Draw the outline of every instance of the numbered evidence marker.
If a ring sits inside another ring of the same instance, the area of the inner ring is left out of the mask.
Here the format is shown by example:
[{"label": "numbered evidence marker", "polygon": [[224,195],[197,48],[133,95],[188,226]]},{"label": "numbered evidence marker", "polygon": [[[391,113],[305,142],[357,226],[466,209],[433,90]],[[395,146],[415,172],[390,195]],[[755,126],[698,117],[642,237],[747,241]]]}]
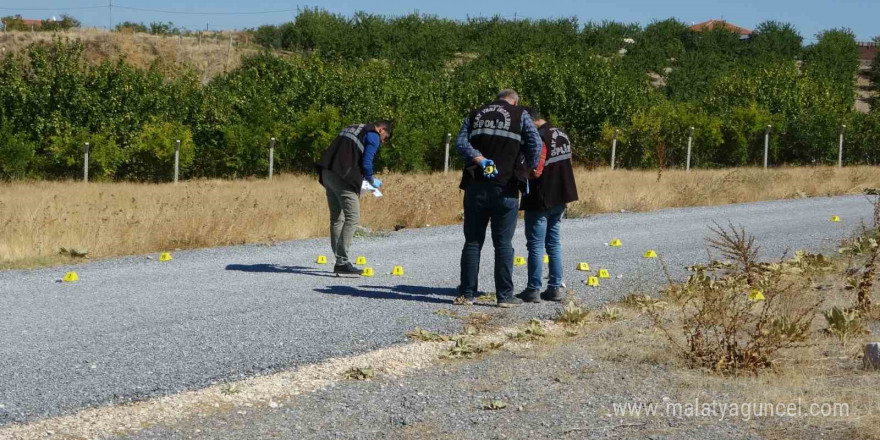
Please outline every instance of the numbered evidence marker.
[{"label": "numbered evidence marker", "polygon": [[76,272],[67,272],[62,279],[64,281],[62,282],[70,283],[75,282],[79,280],[79,278]]},{"label": "numbered evidence marker", "polygon": [[365,267],[362,272],[362,276],[367,277],[373,277],[374,275],[374,271],[373,269],[369,267]]},{"label": "numbered evidence marker", "polygon": [[831,217],[830,221],[833,222],[841,222],[841,218],[839,216],[835,215]]},{"label": "numbered evidence marker", "polygon": [[754,302],[758,302],[766,300],[763,294],[763,293],[759,290],[754,289],[756,290],[751,290],[748,296],[749,301]]},{"label": "numbered evidence marker", "polygon": [[645,251],[644,258],[652,259],[658,257],[656,251],[652,250]]},{"label": "numbered evidence marker", "polygon": [[622,245],[622,243],[620,239],[613,239],[609,244],[609,246],[614,247],[621,247]]},{"label": "numbered evidence marker", "polygon": [[170,253],[166,252],[160,254],[159,259],[160,262],[164,262],[171,261],[173,258]]},{"label": "numbered evidence marker", "polygon": [[581,262],[577,264],[576,270],[581,271],[590,271],[590,267],[588,263],[586,262]]},{"label": "numbered evidence marker", "polygon": [[326,264],[327,262],[327,257],[323,255],[319,255],[317,258],[316,263],[319,264]]},{"label": "numbered evidence marker", "polygon": [[600,278],[606,279],[610,278],[610,275],[607,269],[599,269],[598,276]]},{"label": "numbered evidence marker", "polygon": [[517,266],[521,266],[526,265],[526,259],[523,257],[515,257],[514,261],[514,265]]},{"label": "numbered evidence marker", "polygon": [[404,274],[404,270],[402,266],[395,266],[392,271],[392,275],[397,276],[403,276]]},{"label": "numbered evidence marker", "polygon": [[587,280],[586,284],[590,287],[599,287],[599,278],[597,277],[589,277]]},{"label": "numbered evidence marker", "polygon": [[361,265],[367,264],[367,261],[365,257],[363,256],[358,256],[356,259],[356,263],[354,264]]}]

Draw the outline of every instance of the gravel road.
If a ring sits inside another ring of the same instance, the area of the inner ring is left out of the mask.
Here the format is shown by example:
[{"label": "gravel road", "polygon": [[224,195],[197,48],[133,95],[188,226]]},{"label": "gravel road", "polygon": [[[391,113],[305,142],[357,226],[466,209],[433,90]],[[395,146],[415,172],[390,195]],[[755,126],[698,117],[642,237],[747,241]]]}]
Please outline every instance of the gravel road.
[{"label": "gravel road", "polygon": [[[354,250],[367,258],[377,275],[372,278],[338,278],[327,272],[333,267],[314,264],[316,256],[330,251],[326,239],[293,241],[273,246],[254,245],[175,252],[173,261],[164,263],[142,256],[92,262],[84,266],[0,272],[0,425],[70,413],[85,407],[126,402],[202,387],[222,381],[265,373],[404,342],[406,332],[417,326],[447,333],[458,329],[459,324],[431,312],[451,305],[457,283],[459,251],[463,240],[459,226],[397,231],[390,236],[358,239]],[[764,257],[779,257],[784,251],[797,249],[830,250],[871,214],[871,206],[863,196],[849,196],[593,216],[587,219],[565,220],[563,231],[566,278],[578,295],[594,305],[636,290],[648,290],[663,279],[657,261],[641,258],[646,249],[654,249],[668,262],[676,277],[684,277],[683,266],[706,260],[705,237],[712,222],[740,224],[759,239]],[[597,289],[582,285],[585,274],[571,270],[579,261],[588,261],[594,270],[606,267],[613,277]],[[555,310],[552,304],[516,308],[506,318],[549,317]],[[484,252],[481,287],[492,292],[491,272],[492,252],[488,244]],[[67,285],[59,281],[67,270],[77,270],[81,281]],[[525,287],[526,267],[515,268],[516,289]],[[514,243],[518,255],[525,255],[524,238],[520,230]],[[405,277],[394,277],[389,274],[395,264],[405,267]],[[623,241],[621,249],[604,245],[615,237]],[[831,215],[840,215],[842,223],[829,222]]]}]

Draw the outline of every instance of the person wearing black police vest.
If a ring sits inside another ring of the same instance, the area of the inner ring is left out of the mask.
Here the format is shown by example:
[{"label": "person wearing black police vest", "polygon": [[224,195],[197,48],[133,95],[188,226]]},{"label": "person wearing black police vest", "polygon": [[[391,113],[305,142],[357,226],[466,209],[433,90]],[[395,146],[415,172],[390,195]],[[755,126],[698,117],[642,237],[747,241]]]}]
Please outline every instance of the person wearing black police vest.
[{"label": "person wearing black police vest", "polygon": [[[528,284],[526,289],[517,296],[525,302],[560,301],[565,297],[561,290],[562,280],[561,221],[567,204],[578,200],[578,196],[572,164],[571,142],[566,133],[549,123],[537,112],[532,112],[543,142],[543,146],[538,168],[533,172],[529,181],[530,192],[522,196],[521,209],[525,211],[525,229],[528,252]],[[549,278],[546,291],[541,294],[543,267],[543,256],[545,249],[549,259]]]},{"label": "person wearing black police vest", "polygon": [[495,251],[495,266],[494,275],[498,307],[513,307],[523,302],[514,296],[512,274],[514,253],[512,242],[517,220],[520,182],[526,183],[530,169],[537,169],[541,146],[541,139],[529,114],[523,107],[518,106],[519,97],[515,91],[507,89],[500,92],[494,102],[474,110],[466,117],[456,142],[456,147],[464,162],[463,176],[460,186],[464,191],[464,228],[465,242],[461,257],[461,277],[457,304],[472,304],[477,292],[481,250],[485,240],[486,228],[491,223],[492,239]]},{"label": "person wearing black police vest", "polygon": [[331,247],[335,255],[334,274],[361,274],[360,270],[351,263],[351,243],[360,218],[359,197],[364,180],[378,189],[382,184],[381,180],[373,176],[373,161],[380,145],[391,138],[393,128],[391,122],[383,120],[370,124],[358,124],[345,127],[325,151],[316,166],[320,183],[325,187],[330,214],[330,233]]}]

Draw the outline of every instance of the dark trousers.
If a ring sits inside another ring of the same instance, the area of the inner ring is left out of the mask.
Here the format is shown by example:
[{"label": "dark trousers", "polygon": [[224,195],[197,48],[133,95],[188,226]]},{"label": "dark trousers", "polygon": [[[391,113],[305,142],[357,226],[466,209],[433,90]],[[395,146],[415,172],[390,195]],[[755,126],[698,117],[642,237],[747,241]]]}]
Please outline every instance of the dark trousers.
[{"label": "dark trousers", "polygon": [[461,257],[461,283],[459,289],[461,294],[467,297],[473,297],[477,294],[481,252],[485,239],[487,225],[491,224],[491,231],[495,254],[495,268],[494,275],[497,299],[502,300],[513,296],[513,281],[512,276],[514,252],[512,240],[515,231],[518,208],[518,192],[514,189],[504,188],[493,183],[479,182],[472,183],[465,189],[464,202],[464,228],[465,242]]}]

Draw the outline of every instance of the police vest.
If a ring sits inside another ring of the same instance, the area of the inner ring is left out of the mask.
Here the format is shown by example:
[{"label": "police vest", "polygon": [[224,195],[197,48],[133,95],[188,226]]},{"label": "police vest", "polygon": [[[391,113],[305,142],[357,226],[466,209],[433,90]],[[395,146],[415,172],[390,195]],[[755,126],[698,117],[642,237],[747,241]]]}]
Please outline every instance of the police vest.
[{"label": "police vest", "polygon": [[321,172],[328,169],[336,174],[351,187],[353,191],[359,192],[364,178],[362,166],[362,160],[364,152],[364,144],[366,137],[369,132],[379,133],[374,126],[369,124],[357,124],[345,127],[325,151],[316,166],[319,176],[319,181],[323,184]]},{"label": "police vest", "polygon": [[522,115],[525,110],[521,107],[512,105],[504,100],[498,100],[490,104],[472,111],[468,117],[470,122],[469,140],[472,146],[481,152],[483,156],[495,162],[499,174],[496,178],[488,179],[484,176],[480,166],[472,164],[464,169],[460,187],[464,189],[468,184],[474,182],[487,181],[516,189],[518,181],[515,174],[521,172],[524,165],[524,158],[520,155],[522,124]]},{"label": "police vest", "polygon": [[571,143],[568,134],[546,122],[539,130],[546,150],[546,157],[542,174],[538,179],[530,180],[530,193],[522,197],[521,210],[545,210],[552,207],[578,201],[578,194],[573,172]]}]

